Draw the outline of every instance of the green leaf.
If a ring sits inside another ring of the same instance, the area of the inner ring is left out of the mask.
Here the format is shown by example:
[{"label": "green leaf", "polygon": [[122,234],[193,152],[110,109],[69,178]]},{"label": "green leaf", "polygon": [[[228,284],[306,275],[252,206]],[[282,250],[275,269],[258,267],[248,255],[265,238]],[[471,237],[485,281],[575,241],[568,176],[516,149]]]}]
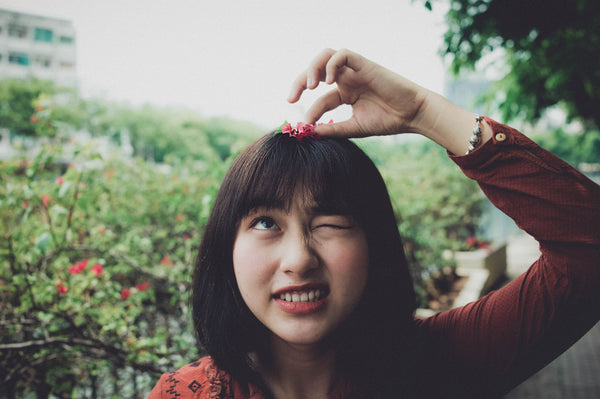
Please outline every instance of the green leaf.
[{"label": "green leaf", "polygon": [[51,244],[52,238],[49,232],[45,232],[38,236],[35,241],[35,244],[39,251],[43,254],[45,254],[48,247]]}]

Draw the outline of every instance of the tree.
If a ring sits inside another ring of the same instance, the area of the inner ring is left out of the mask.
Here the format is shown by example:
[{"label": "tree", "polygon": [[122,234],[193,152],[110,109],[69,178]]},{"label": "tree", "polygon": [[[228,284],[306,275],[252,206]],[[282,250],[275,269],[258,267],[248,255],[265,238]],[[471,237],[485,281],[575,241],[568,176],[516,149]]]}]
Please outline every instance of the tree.
[{"label": "tree", "polygon": [[[566,111],[569,119],[578,118],[589,128],[600,126],[600,94],[597,90],[600,86],[600,5],[596,0],[448,0],[450,7],[446,17],[448,28],[444,37],[445,45],[444,54],[452,57],[451,69],[456,74],[467,68],[474,68],[477,62],[489,53],[503,49],[504,62],[509,71],[494,88],[500,93],[495,99],[504,119],[526,118],[531,121],[538,119],[547,107],[561,105]],[[424,5],[431,10],[433,1],[426,0]]]},{"label": "tree", "polygon": [[51,125],[47,123],[48,115],[48,111],[44,103],[47,98],[52,95],[61,92],[65,92],[68,90],[55,87],[51,82],[33,79],[27,80],[5,79],[0,81],[0,127],[7,128],[17,134],[32,136],[46,135],[52,135],[53,129]]}]

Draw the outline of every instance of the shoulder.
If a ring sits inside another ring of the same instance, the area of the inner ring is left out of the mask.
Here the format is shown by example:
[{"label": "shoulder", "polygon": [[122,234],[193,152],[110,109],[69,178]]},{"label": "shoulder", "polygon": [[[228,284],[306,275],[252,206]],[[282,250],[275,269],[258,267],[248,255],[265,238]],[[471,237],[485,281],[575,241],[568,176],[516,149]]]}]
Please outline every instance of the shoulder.
[{"label": "shoulder", "polygon": [[226,398],[234,398],[231,377],[227,373],[217,368],[211,357],[204,357],[195,362],[186,365],[175,371],[163,374],[151,393],[148,399],[169,398],[175,398],[184,399],[188,398],[201,399]]}]

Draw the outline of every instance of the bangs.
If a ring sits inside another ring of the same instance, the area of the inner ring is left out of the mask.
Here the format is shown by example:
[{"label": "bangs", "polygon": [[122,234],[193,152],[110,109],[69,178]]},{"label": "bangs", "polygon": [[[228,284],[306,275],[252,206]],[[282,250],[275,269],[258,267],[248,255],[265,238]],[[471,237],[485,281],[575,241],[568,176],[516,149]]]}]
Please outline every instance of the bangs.
[{"label": "bangs", "polygon": [[356,190],[357,183],[352,153],[353,144],[346,140],[325,139],[319,140],[306,139],[300,142],[286,135],[278,134],[264,137],[246,150],[239,158],[239,167],[233,168],[242,171],[237,182],[239,191],[237,197],[239,202],[230,208],[238,210],[237,219],[239,220],[251,211],[259,207],[289,209],[293,203],[294,197],[300,195],[307,205],[316,206],[327,213],[346,214],[356,216],[362,205]]}]

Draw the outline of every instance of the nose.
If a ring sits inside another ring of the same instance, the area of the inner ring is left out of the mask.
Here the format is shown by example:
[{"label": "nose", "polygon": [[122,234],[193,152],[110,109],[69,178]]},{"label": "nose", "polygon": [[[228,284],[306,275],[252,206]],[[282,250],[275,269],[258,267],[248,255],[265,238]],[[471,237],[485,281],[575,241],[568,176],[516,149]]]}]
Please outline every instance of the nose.
[{"label": "nose", "polygon": [[297,234],[291,235],[286,239],[286,245],[284,245],[282,254],[280,266],[283,272],[289,275],[294,274],[300,276],[305,276],[319,267],[319,260],[316,252],[312,246],[310,238],[303,234]]}]

